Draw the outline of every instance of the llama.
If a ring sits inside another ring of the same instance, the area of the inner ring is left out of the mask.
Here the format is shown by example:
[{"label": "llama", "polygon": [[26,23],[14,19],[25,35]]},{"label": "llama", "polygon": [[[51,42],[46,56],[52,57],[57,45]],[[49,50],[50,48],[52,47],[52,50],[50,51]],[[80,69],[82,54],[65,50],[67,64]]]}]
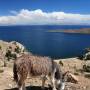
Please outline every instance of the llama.
[{"label": "llama", "polygon": [[14,79],[18,85],[18,89],[21,90],[26,90],[25,85],[25,81],[28,75],[31,76],[42,76],[42,88],[44,88],[45,80],[46,82],[46,77],[48,76],[50,80],[52,88],[54,90],[58,89],[59,90],[63,90],[59,88],[61,87],[62,76],[62,73],[58,64],[52,60],[51,59],[51,58],[46,57],[36,56],[29,54],[25,54],[15,60],[13,69],[14,75]]}]

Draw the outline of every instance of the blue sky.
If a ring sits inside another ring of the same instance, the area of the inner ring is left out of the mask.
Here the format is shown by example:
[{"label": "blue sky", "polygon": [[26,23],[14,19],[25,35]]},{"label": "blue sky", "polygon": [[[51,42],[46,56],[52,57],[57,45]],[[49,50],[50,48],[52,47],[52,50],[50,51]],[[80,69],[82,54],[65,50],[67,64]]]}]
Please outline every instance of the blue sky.
[{"label": "blue sky", "polygon": [[90,12],[90,0],[0,0],[0,11],[1,11],[0,15],[4,14],[8,14],[10,10],[14,10],[27,9],[35,10],[36,9],[43,9],[41,10],[49,12],[54,11],[61,11],[71,13],[76,13],[85,14],[89,14]]},{"label": "blue sky", "polygon": [[[0,0],[0,25],[4,25],[19,24],[90,24],[90,0]],[[37,19],[35,18],[40,19],[40,16],[42,20],[39,23],[33,20],[35,19],[33,18]],[[49,21],[52,20],[53,20],[53,23]],[[24,12],[28,14],[25,15],[24,13]],[[20,21],[21,18],[24,19]],[[32,13],[33,10],[33,15],[31,15]],[[79,19],[76,19],[77,17]],[[24,14],[25,16],[24,18]],[[73,19],[74,17],[75,19]],[[34,14],[34,17],[33,16]],[[48,20],[45,20],[46,19]],[[13,22],[10,22],[11,21]]]}]

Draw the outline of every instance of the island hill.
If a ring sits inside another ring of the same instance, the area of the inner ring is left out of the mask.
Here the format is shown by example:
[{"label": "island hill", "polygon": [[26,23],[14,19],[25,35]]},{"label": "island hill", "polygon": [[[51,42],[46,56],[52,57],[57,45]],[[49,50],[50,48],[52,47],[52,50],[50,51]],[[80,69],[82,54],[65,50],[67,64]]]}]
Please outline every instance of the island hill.
[{"label": "island hill", "polygon": [[90,28],[83,28],[81,29],[73,29],[61,30],[50,30],[47,32],[54,32],[67,33],[73,33],[86,34],[90,34]]}]

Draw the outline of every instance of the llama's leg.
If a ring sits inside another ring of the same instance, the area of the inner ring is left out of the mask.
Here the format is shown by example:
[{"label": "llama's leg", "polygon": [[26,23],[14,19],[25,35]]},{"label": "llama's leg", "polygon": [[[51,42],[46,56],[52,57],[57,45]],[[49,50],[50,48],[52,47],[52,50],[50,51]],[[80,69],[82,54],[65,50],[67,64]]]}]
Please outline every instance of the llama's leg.
[{"label": "llama's leg", "polygon": [[19,90],[26,90],[25,86],[23,85],[19,86],[18,85]]},{"label": "llama's leg", "polygon": [[20,80],[18,83],[18,90],[23,90],[23,84],[21,84]]},{"label": "llama's leg", "polygon": [[53,87],[52,77],[50,75],[49,78],[48,77],[50,84],[50,85],[48,86]]},{"label": "llama's leg", "polygon": [[55,79],[56,78],[52,78],[53,90],[56,90]]},{"label": "llama's leg", "polygon": [[25,83],[23,83],[23,90],[26,90]]},{"label": "llama's leg", "polygon": [[23,90],[23,83],[22,79],[18,74],[19,79],[18,80],[18,90]]},{"label": "llama's leg", "polygon": [[25,85],[25,84],[21,79],[18,84],[18,86],[19,90],[26,90]]},{"label": "llama's leg", "polygon": [[22,85],[18,85],[18,90],[23,90],[23,86]]},{"label": "llama's leg", "polygon": [[56,89],[55,80],[55,75],[56,69],[55,69],[51,76],[51,83],[53,90],[58,90]]},{"label": "llama's leg", "polygon": [[55,82],[55,78],[51,77],[50,76],[50,80],[51,86],[50,87],[54,89],[52,90],[56,90]]},{"label": "llama's leg", "polygon": [[49,77],[50,83],[50,87],[54,90],[56,90],[55,81],[55,79],[53,75],[52,75],[50,76]]},{"label": "llama's leg", "polygon": [[20,89],[18,90],[23,90],[22,87],[17,87]]},{"label": "llama's leg", "polygon": [[43,76],[42,79],[42,89],[46,88],[43,86],[45,86],[46,76]]},{"label": "llama's leg", "polygon": [[25,86],[25,82],[27,75],[26,76],[24,75],[25,76],[21,75],[19,78],[18,82],[18,86],[19,90],[26,90]]}]

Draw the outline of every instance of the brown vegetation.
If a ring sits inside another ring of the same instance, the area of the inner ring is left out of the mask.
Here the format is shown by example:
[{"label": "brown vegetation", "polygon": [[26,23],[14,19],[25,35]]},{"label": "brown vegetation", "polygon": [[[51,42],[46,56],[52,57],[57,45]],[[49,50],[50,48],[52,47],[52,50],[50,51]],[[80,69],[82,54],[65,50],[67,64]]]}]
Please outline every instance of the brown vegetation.
[{"label": "brown vegetation", "polygon": [[73,29],[61,30],[49,30],[49,32],[57,32],[60,33],[58,32],[65,33],[73,33],[86,34],[90,34],[90,28],[84,28],[82,29]]}]

